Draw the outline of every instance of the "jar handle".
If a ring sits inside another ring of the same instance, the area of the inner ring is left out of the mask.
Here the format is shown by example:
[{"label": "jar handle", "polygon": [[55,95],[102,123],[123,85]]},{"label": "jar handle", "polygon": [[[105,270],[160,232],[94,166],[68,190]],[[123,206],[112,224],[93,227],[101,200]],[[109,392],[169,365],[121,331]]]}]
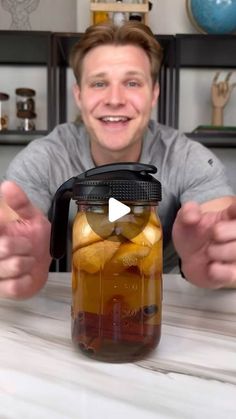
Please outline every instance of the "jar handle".
[{"label": "jar handle", "polygon": [[[108,164],[96,167],[88,170],[83,174],[83,178],[86,178],[90,176],[101,174],[105,173],[119,170],[120,171],[133,171],[138,172],[143,175],[147,175],[149,173],[155,173],[157,172],[157,168],[153,165],[141,163],[133,162],[126,162],[122,163],[116,163]],[[80,178],[81,176],[77,177]]]},{"label": "jar handle", "polygon": [[54,196],[49,216],[49,220],[51,221],[51,229],[50,252],[51,256],[56,259],[59,259],[64,256],[66,249],[67,235],[67,231],[69,208],[70,200],[72,196],[73,186],[76,178],[74,177],[68,180],[59,187]]}]

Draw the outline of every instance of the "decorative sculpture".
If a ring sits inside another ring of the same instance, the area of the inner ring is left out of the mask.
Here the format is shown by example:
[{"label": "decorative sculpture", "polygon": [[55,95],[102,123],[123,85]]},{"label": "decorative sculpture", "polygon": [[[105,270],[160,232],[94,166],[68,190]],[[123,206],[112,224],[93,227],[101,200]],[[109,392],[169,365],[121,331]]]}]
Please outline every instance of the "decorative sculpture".
[{"label": "decorative sculpture", "polygon": [[11,24],[10,29],[13,30],[31,30],[31,26],[29,16],[29,14],[33,12],[37,8],[40,1],[41,0],[1,0],[2,7],[11,14],[12,21]]},{"label": "decorative sculpture", "polygon": [[222,81],[218,81],[220,74],[220,70],[214,76],[211,88],[212,111],[212,126],[224,126],[224,108],[228,102],[230,98],[232,91],[236,85],[235,83],[230,84],[230,79],[232,75],[232,71],[228,72],[224,80]]}]

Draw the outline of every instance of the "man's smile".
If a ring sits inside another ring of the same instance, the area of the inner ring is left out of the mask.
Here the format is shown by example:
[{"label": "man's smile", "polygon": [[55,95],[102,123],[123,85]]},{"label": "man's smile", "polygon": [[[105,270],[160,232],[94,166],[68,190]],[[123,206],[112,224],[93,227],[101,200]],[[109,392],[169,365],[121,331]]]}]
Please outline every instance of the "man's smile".
[{"label": "man's smile", "polygon": [[114,116],[110,115],[112,116],[105,116],[98,118],[103,122],[110,123],[125,122],[130,121],[128,120],[132,119],[126,116],[116,115],[118,116]]}]

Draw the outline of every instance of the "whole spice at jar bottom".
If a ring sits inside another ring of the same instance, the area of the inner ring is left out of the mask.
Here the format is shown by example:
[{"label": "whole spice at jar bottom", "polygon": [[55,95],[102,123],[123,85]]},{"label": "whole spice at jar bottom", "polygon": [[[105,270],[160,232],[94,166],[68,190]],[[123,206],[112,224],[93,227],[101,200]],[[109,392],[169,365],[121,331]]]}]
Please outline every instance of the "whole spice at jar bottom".
[{"label": "whole spice at jar bottom", "polygon": [[34,119],[35,119],[37,115],[34,113],[35,112],[22,110],[17,112],[17,116],[19,120],[19,124],[18,129],[25,131],[31,131],[35,130],[35,126]]},{"label": "whole spice at jar bottom", "polygon": [[32,98],[34,97],[36,93],[35,90],[28,88],[18,88],[15,90],[16,98],[16,108],[17,112],[22,111],[28,111],[35,112],[35,100]]}]

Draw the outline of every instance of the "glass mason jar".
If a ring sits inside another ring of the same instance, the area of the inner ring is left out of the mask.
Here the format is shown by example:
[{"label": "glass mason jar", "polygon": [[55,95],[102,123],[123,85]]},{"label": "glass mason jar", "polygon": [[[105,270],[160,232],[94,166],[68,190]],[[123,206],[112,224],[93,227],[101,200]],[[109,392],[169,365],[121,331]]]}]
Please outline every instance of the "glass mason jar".
[{"label": "glass mason jar", "polygon": [[9,119],[9,111],[8,107],[9,101],[9,95],[6,93],[0,92],[0,131],[6,130],[8,129]]},{"label": "glass mason jar", "polygon": [[[80,176],[69,181],[73,191],[71,196],[77,201],[78,211],[73,224],[72,243],[72,340],[75,346],[86,355],[98,360],[112,362],[126,362],[135,361],[144,357],[156,347],[160,339],[161,331],[162,295],[162,228],[157,212],[157,205],[161,198],[161,184],[148,173],[156,171],[153,165],[119,163],[99,167],[87,171],[84,178]],[[62,185],[55,199],[56,204],[52,217],[52,256],[58,256],[57,246],[60,254],[63,248],[61,232],[66,233],[66,225],[63,226],[65,199],[69,199],[68,188]],[[123,212],[123,205],[127,213],[120,215],[120,205]]]}]

